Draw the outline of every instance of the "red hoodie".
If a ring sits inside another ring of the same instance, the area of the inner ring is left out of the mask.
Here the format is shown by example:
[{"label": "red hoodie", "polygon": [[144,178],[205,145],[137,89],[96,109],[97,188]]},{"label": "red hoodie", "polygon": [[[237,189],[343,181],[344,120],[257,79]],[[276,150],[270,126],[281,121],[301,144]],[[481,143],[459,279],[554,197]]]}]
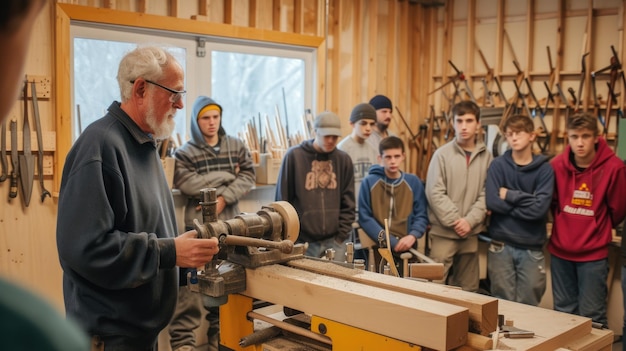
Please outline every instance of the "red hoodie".
[{"label": "red hoodie", "polygon": [[556,181],[553,198],[552,211],[554,219],[551,236],[548,248],[550,253],[562,259],[579,262],[585,262],[608,258],[608,245],[612,239],[612,228],[620,223],[626,216],[626,167],[623,161],[616,157],[603,138],[598,139],[596,155],[591,165],[582,172],[578,171],[570,161],[571,147],[567,146],[564,151],[552,161]]}]

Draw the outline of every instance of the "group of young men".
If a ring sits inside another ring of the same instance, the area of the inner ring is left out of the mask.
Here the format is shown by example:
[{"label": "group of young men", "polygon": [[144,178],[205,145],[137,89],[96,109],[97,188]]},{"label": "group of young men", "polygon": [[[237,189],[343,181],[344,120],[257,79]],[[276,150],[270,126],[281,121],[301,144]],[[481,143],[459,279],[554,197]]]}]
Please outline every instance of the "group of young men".
[{"label": "group of young men", "polygon": [[[607,326],[606,308],[608,261],[608,246],[612,239],[612,231],[626,216],[626,168],[600,135],[596,119],[588,113],[575,114],[567,120],[567,145],[561,154],[553,159],[532,152],[536,136],[533,120],[529,116],[515,115],[505,120],[503,133],[511,149],[493,160],[480,135],[480,108],[472,101],[462,101],[452,108],[455,138],[436,150],[430,162],[426,179],[422,181],[414,175],[400,171],[405,155],[403,142],[387,130],[393,108],[388,98],[378,95],[369,102],[356,105],[349,117],[352,133],[335,147],[341,134],[339,117],[329,112],[321,113],[315,120],[316,137],[289,150],[283,162],[276,191],[276,199],[289,201],[297,209],[302,225],[300,240],[309,244],[307,255],[319,257],[328,249],[336,249],[335,259],[342,260],[354,221],[375,243],[382,239],[386,226],[390,234],[389,246],[396,255],[417,247],[417,240],[429,230],[430,258],[444,264],[444,277],[440,282],[461,287],[469,291],[479,291],[478,238],[489,241],[487,265],[490,291],[495,297],[538,306],[546,289],[546,262],[543,251],[546,244],[550,253],[554,306],[556,310],[590,317],[597,325]],[[547,232],[549,212],[553,219],[550,239]]]}]

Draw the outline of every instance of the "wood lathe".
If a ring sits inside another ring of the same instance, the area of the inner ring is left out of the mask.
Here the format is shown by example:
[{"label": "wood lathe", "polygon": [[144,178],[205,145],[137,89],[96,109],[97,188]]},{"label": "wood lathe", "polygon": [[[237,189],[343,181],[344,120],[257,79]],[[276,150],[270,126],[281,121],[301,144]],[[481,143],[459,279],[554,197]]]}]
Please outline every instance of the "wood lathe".
[{"label": "wood lathe", "polygon": [[[613,335],[610,330],[592,330],[591,319],[498,299],[484,295],[463,291],[457,288],[413,279],[402,278],[366,271],[350,262],[341,263],[304,256],[306,244],[296,244],[300,226],[296,210],[288,202],[275,202],[263,207],[256,213],[244,213],[227,221],[217,220],[215,189],[202,189],[203,224],[196,221],[195,226],[200,238],[218,237],[221,254],[202,271],[188,276],[190,289],[214,298],[220,305],[220,350],[272,351],[277,350],[472,350],[506,349],[511,350],[611,350]],[[519,329],[532,332],[532,338],[510,339],[498,331],[499,313]]]}]

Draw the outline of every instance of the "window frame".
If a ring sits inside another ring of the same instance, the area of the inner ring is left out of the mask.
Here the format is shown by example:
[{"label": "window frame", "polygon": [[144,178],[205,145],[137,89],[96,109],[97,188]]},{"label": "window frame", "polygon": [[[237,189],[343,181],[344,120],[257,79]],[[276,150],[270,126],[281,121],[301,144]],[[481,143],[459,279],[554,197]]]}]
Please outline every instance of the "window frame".
[{"label": "window frame", "polygon": [[55,123],[57,136],[56,141],[56,151],[54,157],[54,189],[53,194],[57,197],[60,188],[61,176],[67,154],[73,144],[72,131],[73,116],[72,109],[72,87],[70,55],[73,43],[70,28],[72,21],[81,21],[90,23],[114,25],[151,30],[162,30],[195,35],[199,37],[209,36],[269,43],[307,47],[315,50],[314,82],[317,110],[321,111],[325,105],[324,97],[325,81],[325,59],[326,43],[323,37],[273,31],[223,24],[130,12],[68,4],[57,3],[55,7],[54,68]]}]

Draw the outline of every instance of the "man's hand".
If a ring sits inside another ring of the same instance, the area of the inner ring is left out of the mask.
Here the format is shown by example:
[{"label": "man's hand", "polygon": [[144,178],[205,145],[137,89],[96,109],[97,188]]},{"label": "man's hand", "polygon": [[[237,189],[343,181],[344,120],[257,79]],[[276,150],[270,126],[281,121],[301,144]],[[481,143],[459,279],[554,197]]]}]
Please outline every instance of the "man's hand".
[{"label": "man's hand", "polygon": [[203,265],[212,260],[213,256],[217,254],[219,250],[217,238],[203,239],[197,238],[197,233],[195,230],[191,230],[182,234],[175,238],[176,260],[176,265],[180,267],[198,267]]},{"label": "man's hand", "polygon": [[470,224],[469,224],[465,218],[461,218],[457,220],[456,219],[453,224],[455,232],[461,237],[465,237],[470,232],[471,228]]},{"label": "man's hand", "polygon": [[224,198],[222,197],[224,196],[218,196],[217,199],[217,213],[218,215],[222,213],[226,206],[226,203]]},{"label": "man's hand", "polygon": [[506,198],[507,191],[508,189],[504,187],[500,187],[499,190],[499,197],[503,200],[507,199]]},{"label": "man's hand", "polygon": [[400,239],[394,248],[395,253],[396,252],[404,252],[410,249],[415,244],[416,240],[417,240],[415,236],[411,235],[406,235]]}]

